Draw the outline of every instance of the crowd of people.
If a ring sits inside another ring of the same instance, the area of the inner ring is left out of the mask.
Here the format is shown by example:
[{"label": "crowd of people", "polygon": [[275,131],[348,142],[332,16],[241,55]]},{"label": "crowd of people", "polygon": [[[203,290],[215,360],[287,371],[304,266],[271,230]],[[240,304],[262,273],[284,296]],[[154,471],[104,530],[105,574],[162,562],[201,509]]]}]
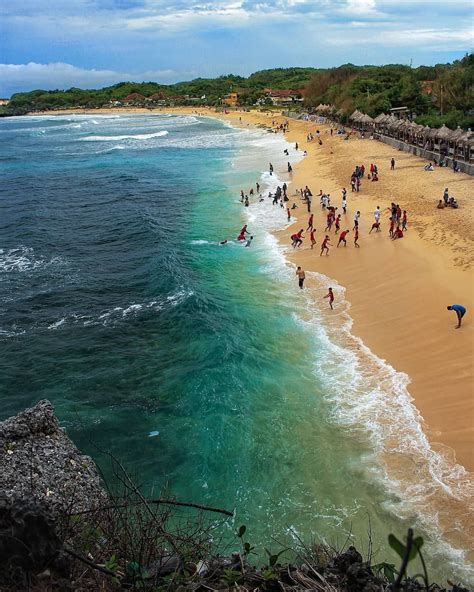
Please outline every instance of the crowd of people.
[{"label": "crowd of people", "polygon": [[[335,205],[330,193],[320,190],[317,196],[326,224],[321,234],[319,256],[329,256],[331,248],[346,248],[351,237],[354,248],[360,248],[359,241],[360,235],[361,213],[358,209],[352,216],[352,226],[347,222],[348,208],[347,188],[342,187],[340,207]],[[408,229],[408,213],[397,202],[393,202],[382,210],[378,205],[373,212],[373,220],[369,222],[368,235],[382,232],[383,218],[387,218],[388,237],[393,241],[403,239]],[[313,193],[308,185],[297,190],[295,194],[306,208],[308,213],[307,227],[292,233],[290,237],[291,247],[296,250],[302,248],[306,240],[311,251],[318,242],[315,216],[312,212]],[[379,181],[379,170],[377,164],[370,163],[367,170],[364,164],[356,165],[350,178],[351,192],[357,193],[361,191],[363,180],[374,182]],[[269,192],[268,196],[273,206],[278,205],[285,210],[288,222],[292,222],[292,212],[299,207],[296,202],[289,206],[288,187],[285,182],[273,192]],[[455,198],[450,195],[447,187],[437,205],[438,209],[459,207]],[[246,226],[244,226],[237,237],[237,241],[245,241],[245,246],[250,246],[254,236],[250,236]],[[306,276],[304,269],[298,265],[296,272],[299,288],[303,288]],[[249,206],[249,196],[255,195],[253,188],[246,194],[241,191],[241,200],[245,206]],[[465,311],[458,310],[462,305],[453,305],[447,310],[454,310],[458,316],[458,328]],[[324,298],[328,299],[329,307],[333,310],[334,294],[331,287]],[[317,138],[319,143],[322,143],[318,129],[315,137],[311,132],[307,136],[307,141],[312,142]],[[260,202],[266,201],[260,192],[260,187],[257,182],[256,187]],[[390,161],[390,171],[395,170],[396,160],[393,157]],[[287,162],[287,172],[292,173],[291,163]],[[270,176],[275,171],[271,162],[269,168]],[[336,244],[331,243],[331,234],[335,234]],[[288,149],[284,149],[285,155],[289,155]],[[424,168],[431,170],[430,163]],[[279,131],[285,131],[285,124]],[[295,149],[300,149],[296,142]]]}]

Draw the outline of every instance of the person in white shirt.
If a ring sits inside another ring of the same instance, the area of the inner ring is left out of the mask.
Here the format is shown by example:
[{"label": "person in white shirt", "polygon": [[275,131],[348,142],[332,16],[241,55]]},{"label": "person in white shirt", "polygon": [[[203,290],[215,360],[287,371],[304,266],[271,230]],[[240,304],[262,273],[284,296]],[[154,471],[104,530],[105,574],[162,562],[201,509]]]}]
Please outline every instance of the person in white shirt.
[{"label": "person in white shirt", "polygon": [[380,208],[381,207],[377,206],[374,212],[374,216],[375,222],[379,222],[380,221],[380,217],[381,213]]}]

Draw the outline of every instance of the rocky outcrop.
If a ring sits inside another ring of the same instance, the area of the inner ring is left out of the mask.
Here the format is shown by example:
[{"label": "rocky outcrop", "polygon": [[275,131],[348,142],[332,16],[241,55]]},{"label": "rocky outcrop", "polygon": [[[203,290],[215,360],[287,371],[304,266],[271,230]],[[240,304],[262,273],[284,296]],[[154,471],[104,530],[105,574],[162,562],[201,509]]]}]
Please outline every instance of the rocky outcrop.
[{"label": "rocky outcrop", "polygon": [[64,511],[75,512],[87,510],[106,499],[94,462],[87,456],[81,454],[60,426],[50,402],[45,399],[34,406],[0,423],[0,493],[12,500],[25,499],[45,504],[53,514]]}]

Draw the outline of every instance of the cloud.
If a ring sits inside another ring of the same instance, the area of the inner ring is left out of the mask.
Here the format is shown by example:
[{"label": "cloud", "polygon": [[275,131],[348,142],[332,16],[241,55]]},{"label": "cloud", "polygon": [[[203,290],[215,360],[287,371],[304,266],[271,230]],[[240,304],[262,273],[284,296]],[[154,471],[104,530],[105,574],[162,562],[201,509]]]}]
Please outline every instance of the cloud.
[{"label": "cloud", "polygon": [[428,0],[76,0],[23,0],[0,3],[2,26],[0,53],[5,64],[0,71],[0,88],[13,90],[37,87],[102,86],[122,80],[156,79],[169,81],[174,78],[185,79],[190,72],[197,76],[211,76],[232,72],[245,75],[262,68],[304,65],[320,67],[335,66],[350,61],[357,64],[397,62],[415,56],[417,63],[432,64],[458,58],[472,46],[472,33],[469,28],[472,18],[472,0],[457,0],[455,4]]},{"label": "cloud", "polygon": [[176,78],[176,72],[169,70],[146,71],[138,73],[120,72],[109,70],[84,69],[62,62],[45,64],[31,62],[27,64],[0,64],[0,94],[5,95],[12,89],[19,90],[28,90],[39,88],[48,90],[57,89],[66,89],[71,87],[92,88],[98,88],[124,81],[133,81],[137,82],[148,81],[168,81],[172,78]]}]

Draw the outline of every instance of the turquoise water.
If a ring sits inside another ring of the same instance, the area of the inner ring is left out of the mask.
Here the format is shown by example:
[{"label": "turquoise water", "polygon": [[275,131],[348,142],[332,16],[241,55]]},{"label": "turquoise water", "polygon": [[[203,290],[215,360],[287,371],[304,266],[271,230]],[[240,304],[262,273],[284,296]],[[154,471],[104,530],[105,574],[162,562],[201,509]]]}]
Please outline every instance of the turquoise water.
[{"label": "turquoise water", "polygon": [[[236,130],[217,121],[191,116],[86,116],[13,118],[0,121],[2,171],[0,269],[1,419],[45,397],[51,400],[74,442],[97,461],[112,482],[106,451],[114,453],[149,492],[168,486],[179,499],[236,510],[235,524],[247,523],[253,544],[268,546],[270,535],[291,543],[295,533],[307,540],[313,537],[333,543],[344,542],[347,531],[363,548],[370,518],[372,533],[381,560],[391,556],[385,541],[389,531],[400,536],[413,523],[435,540],[440,528],[421,497],[415,507],[403,497],[404,484],[391,482],[379,458],[389,437],[402,449],[408,440],[424,451],[425,443],[405,392],[406,380],[349,340],[350,319],[345,308],[331,327],[309,293],[299,294],[293,272],[269,231],[284,226],[287,218],[279,207],[252,199],[248,210],[239,201],[239,193],[260,181],[264,195],[286,178],[264,174],[270,159],[277,172],[286,168],[285,140],[258,130]],[[439,544],[429,553],[432,569],[444,576],[459,570],[463,551]],[[245,222],[256,238],[248,249],[233,240]],[[413,424],[413,431],[396,432],[393,413],[403,413]],[[422,471],[412,480],[419,498],[428,477]],[[346,331],[343,343],[333,340],[342,327]],[[388,401],[386,393],[395,393],[396,403]],[[326,278],[312,278],[326,287]],[[300,157],[292,150],[293,163]]]}]

